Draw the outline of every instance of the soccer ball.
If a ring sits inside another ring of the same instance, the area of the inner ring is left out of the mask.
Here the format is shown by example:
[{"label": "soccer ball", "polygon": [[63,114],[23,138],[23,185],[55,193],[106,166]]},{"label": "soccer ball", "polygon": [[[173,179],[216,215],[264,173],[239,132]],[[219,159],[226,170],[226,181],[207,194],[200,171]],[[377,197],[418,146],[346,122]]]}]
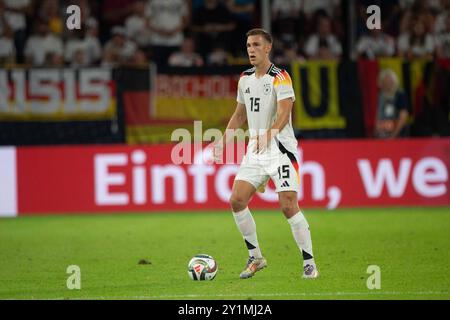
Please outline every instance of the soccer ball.
[{"label": "soccer ball", "polygon": [[198,254],[191,259],[188,264],[188,273],[189,277],[193,280],[197,280],[201,281],[206,280],[213,280],[215,277],[218,270],[217,264],[213,257],[206,254]]}]

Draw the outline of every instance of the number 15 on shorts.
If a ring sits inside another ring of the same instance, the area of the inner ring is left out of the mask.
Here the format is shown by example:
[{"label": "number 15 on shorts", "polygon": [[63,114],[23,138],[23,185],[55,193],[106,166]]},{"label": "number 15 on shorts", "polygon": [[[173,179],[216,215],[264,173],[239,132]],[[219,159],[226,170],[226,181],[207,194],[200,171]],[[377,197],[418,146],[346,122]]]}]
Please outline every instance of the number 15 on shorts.
[{"label": "number 15 on shorts", "polygon": [[283,165],[278,167],[278,178],[280,179],[285,178],[289,178],[290,176],[289,165]]}]

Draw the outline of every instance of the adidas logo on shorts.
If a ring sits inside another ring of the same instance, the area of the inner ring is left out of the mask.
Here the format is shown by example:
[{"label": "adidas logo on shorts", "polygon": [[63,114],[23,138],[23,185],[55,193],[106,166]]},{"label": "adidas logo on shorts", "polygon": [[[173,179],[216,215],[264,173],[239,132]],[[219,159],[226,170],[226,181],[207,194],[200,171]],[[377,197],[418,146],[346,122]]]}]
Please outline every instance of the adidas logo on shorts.
[{"label": "adidas logo on shorts", "polygon": [[286,180],[281,186],[282,187],[289,187],[290,186]]}]

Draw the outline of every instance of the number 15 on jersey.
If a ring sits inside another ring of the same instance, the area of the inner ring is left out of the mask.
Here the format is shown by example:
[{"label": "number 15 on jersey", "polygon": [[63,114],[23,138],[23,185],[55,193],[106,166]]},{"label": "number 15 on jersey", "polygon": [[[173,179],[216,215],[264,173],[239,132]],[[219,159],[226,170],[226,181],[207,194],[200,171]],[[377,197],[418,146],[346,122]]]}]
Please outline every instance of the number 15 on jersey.
[{"label": "number 15 on jersey", "polygon": [[250,102],[251,111],[255,112],[259,112],[260,108],[259,110],[260,104],[260,98],[258,98],[250,97],[250,100],[251,104]]}]

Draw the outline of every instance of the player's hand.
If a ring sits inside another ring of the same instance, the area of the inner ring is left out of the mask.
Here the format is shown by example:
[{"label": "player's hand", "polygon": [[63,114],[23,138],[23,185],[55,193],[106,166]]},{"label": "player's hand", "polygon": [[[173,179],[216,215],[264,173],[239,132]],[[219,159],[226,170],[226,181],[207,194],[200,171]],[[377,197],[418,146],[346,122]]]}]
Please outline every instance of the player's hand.
[{"label": "player's hand", "polygon": [[214,161],[217,163],[222,163],[223,159],[223,154],[224,144],[222,140],[220,140],[213,145],[213,151]]},{"label": "player's hand", "polygon": [[254,153],[260,154],[266,151],[270,143],[271,138],[269,136],[266,132],[265,134],[259,135],[251,139],[256,139],[256,145],[255,143]]}]

